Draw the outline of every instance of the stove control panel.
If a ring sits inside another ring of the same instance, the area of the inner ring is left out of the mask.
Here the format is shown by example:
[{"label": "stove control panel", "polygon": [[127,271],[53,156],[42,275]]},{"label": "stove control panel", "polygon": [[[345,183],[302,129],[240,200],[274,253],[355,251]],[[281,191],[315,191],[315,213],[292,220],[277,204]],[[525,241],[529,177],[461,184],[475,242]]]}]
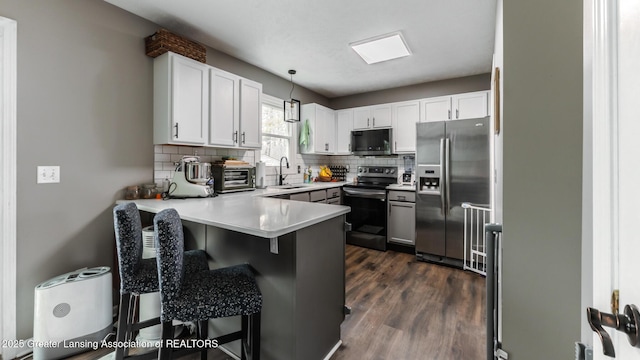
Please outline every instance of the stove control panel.
[{"label": "stove control panel", "polygon": [[359,166],[357,169],[357,177],[396,177],[398,171],[397,167],[375,166]]}]

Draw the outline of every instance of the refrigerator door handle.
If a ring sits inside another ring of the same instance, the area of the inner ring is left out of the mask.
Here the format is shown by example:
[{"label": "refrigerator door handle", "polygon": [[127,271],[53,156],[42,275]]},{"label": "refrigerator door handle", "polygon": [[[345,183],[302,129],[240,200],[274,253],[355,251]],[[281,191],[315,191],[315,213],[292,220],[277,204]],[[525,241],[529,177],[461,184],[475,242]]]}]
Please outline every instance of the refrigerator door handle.
[{"label": "refrigerator door handle", "polygon": [[445,142],[445,167],[444,165],[445,171],[445,187],[444,191],[446,192],[446,208],[445,215],[449,215],[450,211],[450,177],[451,179],[450,172],[450,139],[446,137]]},{"label": "refrigerator door handle", "polygon": [[445,153],[446,152],[445,141],[447,139],[441,138],[440,141],[440,167],[441,169],[439,181],[440,188],[441,206],[441,213],[443,216],[446,215],[446,194],[447,188],[445,182],[445,175],[447,170],[445,161],[447,157]]}]

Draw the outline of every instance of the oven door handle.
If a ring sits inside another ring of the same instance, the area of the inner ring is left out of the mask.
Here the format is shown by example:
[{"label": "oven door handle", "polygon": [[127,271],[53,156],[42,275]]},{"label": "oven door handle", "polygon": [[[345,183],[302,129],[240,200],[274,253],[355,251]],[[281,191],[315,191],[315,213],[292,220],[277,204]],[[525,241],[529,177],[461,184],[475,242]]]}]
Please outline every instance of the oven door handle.
[{"label": "oven door handle", "polygon": [[384,191],[365,191],[361,190],[349,189],[344,188],[343,190],[345,194],[345,196],[352,197],[365,198],[378,199],[384,201],[386,200],[386,192]]}]

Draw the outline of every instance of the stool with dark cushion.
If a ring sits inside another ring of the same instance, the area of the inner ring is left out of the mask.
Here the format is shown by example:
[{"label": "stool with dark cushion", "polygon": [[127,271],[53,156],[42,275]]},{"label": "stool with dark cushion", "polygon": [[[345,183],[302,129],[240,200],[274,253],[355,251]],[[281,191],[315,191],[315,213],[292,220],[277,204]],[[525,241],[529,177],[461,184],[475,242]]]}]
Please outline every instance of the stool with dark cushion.
[{"label": "stool with dark cushion", "polygon": [[[259,360],[260,350],[260,320],[262,304],[262,296],[250,267],[246,264],[205,271],[186,276],[186,266],[183,249],[184,237],[180,219],[175,209],[166,209],[159,212],[154,219],[154,228],[156,239],[158,269],[160,282],[162,334],[163,339],[159,359],[170,359],[174,356],[181,356],[190,349],[172,349],[166,340],[173,338],[172,320],[198,322],[197,336],[201,341],[208,338],[208,319],[241,315],[240,331],[225,335],[216,338],[218,345],[241,339],[241,359]],[[206,359],[206,348],[200,350],[202,359]]]},{"label": "stool with dark cushion", "polygon": [[[140,295],[159,291],[157,263],[156,258],[142,259],[143,248],[142,227],[139,212],[135,203],[128,202],[115,206],[113,210],[115,235],[117,248],[120,283],[120,300],[118,320],[118,328],[116,338],[118,344],[131,341],[135,332],[143,328],[156,325],[160,323],[159,317],[140,322],[134,324],[137,301]],[[191,250],[185,252],[185,270],[187,274],[197,273],[208,269],[206,254],[203,250]],[[156,352],[147,353],[136,356],[128,356],[128,347],[117,346],[115,353],[115,360],[127,358],[154,358],[158,356]]]}]

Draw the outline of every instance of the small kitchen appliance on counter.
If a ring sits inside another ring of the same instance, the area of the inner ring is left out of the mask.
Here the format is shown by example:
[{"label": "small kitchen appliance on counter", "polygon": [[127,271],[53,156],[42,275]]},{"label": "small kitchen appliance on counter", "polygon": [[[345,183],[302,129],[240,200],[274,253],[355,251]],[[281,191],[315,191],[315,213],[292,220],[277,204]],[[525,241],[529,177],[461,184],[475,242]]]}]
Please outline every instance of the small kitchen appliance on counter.
[{"label": "small kitchen appliance on counter", "polygon": [[195,156],[182,157],[176,168],[173,180],[169,187],[168,194],[168,198],[181,198],[210,197],[215,196],[211,175],[211,163],[199,163],[199,157]]},{"label": "small kitchen appliance on counter", "polygon": [[256,182],[256,168],[248,163],[243,161],[233,160],[228,160],[218,163],[214,163],[212,170],[212,176],[214,180],[215,191],[218,193],[224,193],[255,190]]},{"label": "small kitchen appliance on counter", "polygon": [[413,185],[414,181],[413,170],[415,162],[415,157],[410,155],[407,155],[403,157],[404,161],[404,171],[402,175],[402,185]]}]

